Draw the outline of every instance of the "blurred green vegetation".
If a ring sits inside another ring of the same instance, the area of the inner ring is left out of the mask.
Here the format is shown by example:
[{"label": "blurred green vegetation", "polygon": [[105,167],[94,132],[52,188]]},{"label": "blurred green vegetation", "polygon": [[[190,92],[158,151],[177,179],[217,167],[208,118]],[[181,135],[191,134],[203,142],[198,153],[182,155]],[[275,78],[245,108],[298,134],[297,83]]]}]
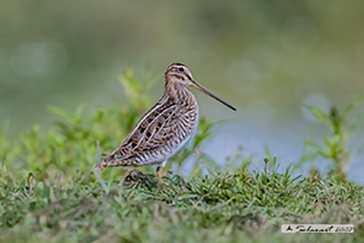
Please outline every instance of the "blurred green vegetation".
[{"label": "blurred green vegetation", "polygon": [[[120,95],[121,90],[116,88],[116,77],[126,66],[133,65],[147,81],[151,75],[147,70],[151,70],[161,82],[150,91],[154,100],[162,88],[162,75],[169,62],[180,61],[189,65],[196,79],[212,90],[218,90],[222,97],[230,97],[229,101],[238,107],[241,115],[248,109],[272,111],[269,119],[278,120],[296,119],[301,116],[299,108],[301,101],[313,93],[321,94],[338,107],[341,102],[351,100],[363,86],[364,39],[362,29],[364,4],[361,0],[319,2],[314,0],[286,1],[274,1],[268,0],[248,1],[232,0],[227,3],[222,1],[152,1],[68,1],[52,2],[41,0],[35,1],[13,0],[0,3],[0,123],[7,119],[14,125],[9,128],[18,130],[38,122],[45,124],[53,119],[45,109],[49,103],[70,111],[75,109],[75,105],[86,101],[95,104],[107,105],[124,102],[124,96]],[[224,114],[224,108],[217,106],[207,112],[213,114]],[[203,107],[209,106],[206,100],[199,100]]]},{"label": "blurred green vegetation", "polygon": [[[347,175],[347,169],[350,163],[352,150],[348,148],[347,143],[351,136],[353,136],[362,126],[364,122],[364,112],[359,113],[354,119],[350,116],[357,107],[363,103],[363,97],[360,95],[341,112],[338,111],[336,107],[332,107],[329,114],[325,114],[322,110],[314,106],[306,106],[313,115],[317,119],[330,130],[331,136],[324,137],[324,145],[319,145],[311,140],[307,140],[304,144],[308,151],[295,166],[297,168],[301,167],[304,162],[313,162],[318,157],[331,160],[334,166],[331,170],[332,173],[338,176],[341,180],[345,180]],[[318,173],[316,166],[314,165],[312,169],[314,168],[314,173]]]},{"label": "blurred green vegetation", "polygon": [[[56,106],[49,106],[49,110],[61,117],[55,122],[56,128],[52,128],[47,131],[37,124],[28,132],[22,134],[15,139],[10,139],[7,124],[0,134],[0,162],[14,178],[22,177],[22,173],[17,172],[23,170],[36,171],[37,178],[47,182],[56,180],[67,181],[68,175],[82,173],[88,168],[93,167],[101,160],[98,157],[95,163],[96,143],[98,140],[102,155],[107,155],[120,145],[128,134],[151,105],[147,94],[148,86],[143,85],[135,77],[132,69],[126,69],[125,74],[118,76],[129,104],[122,107],[102,107],[91,109],[87,115],[82,115],[86,105],[79,105],[75,112],[70,113]],[[175,161],[180,169],[184,159],[193,154],[195,150],[209,135],[213,124],[201,117],[199,127],[192,145],[181,153],[172,158],[166,166],[167,172]],[[194,175],[202,173],[198,163],[194,167]],[[122,168],[113,177],[123,176],[125,172]],[[105,170],[103,176],[110,176],[110,170]],[[141,169],[145,171],[154,171],[149,168]]]}]

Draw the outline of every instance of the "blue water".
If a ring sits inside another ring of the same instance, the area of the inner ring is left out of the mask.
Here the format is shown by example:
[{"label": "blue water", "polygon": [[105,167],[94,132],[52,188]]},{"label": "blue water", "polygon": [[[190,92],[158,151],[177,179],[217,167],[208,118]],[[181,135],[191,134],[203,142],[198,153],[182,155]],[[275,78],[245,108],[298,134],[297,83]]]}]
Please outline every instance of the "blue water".
[{"label": "blue water", "polygon": [[[234,155],[238,150],[239,146],[243,147],[242,154],[244,158],[253,155],[253,161],[250,167],[253,170],[263,170],[265,164],[263,160],[266,156],[265,150],[264,146],[268,147],[272,155],[277,157],[277,161],[280,165],[279,172],[284,172],[287,166],[296,164],[305,153],[304,148],[304,143],[311,133],[310,139],[320,145],[323,145],[323,136],[330,134],[328,129],[319,124],[305,121],[293,121],[289,123],[266,122],[262,122],[251,120],[246,121],[240,120],[232,124],[222,124],[215,128],[213,134],[213,138],[201,145],[201,150],[223,167],[228,157]],[[350,162],[347,166],[348,179],[360,184],[364,184],[364,153],[359,149],[364,147],[363,144],[364,130],[359,130],[347,143],[345,148],[352,151]],[[313,161],[304,163],[301,168],[294,170],[294,176],[300,175],[307,176],[313,163],[321,173],[326,173],[335,165],[329,160],[319,158]],[[196,159],[192,156],[185,161],[183,173],[188,174],[192,167]]]}]

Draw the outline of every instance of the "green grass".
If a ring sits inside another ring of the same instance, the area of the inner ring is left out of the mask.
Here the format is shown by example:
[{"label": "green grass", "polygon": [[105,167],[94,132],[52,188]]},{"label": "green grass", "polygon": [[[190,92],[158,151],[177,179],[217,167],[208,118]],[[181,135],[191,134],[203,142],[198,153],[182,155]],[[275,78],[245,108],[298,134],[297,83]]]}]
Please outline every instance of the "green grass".
[{"label": "green grass", "polygon": [[[172,158],[165,170],[165,186],[158,192],[156,185],[156,179],[151,168],[141,168],[141,172],[129,172],[119,168],[101,170],[102,180],[95,177],[94,166],[101,159],[95,142],[99,140],[101,153],[109,153],[121,142],[150,104],[145,94],[144,86],[134,78],[132,71],[128,70],[121,80],[130,105],[117,108],[99,108],[82,115],[83,107],[78,108],[74,114],[55,107],[50,107],[51,111],[62,117],[50,131],[43,131],[37,124],[27,133],[14,137],[8,136],[6,125],[0,135],[0,242],[203,242],[314,242],[319,240],[323,242],[364,242],[364,210],[363,203],[364,187],[347,180],[340,165],[350,158],[347,152],[344,119],[334,123],[335,119],[327,120],[323,113],[315,108],[309,107],[332,128],[335,139],[325,138],[323,146],[305,142],[316,149],[301,160],[301,164],[320,156],[333,161],[335,168],[328,175],[314,174],[306,178],[293,176],[293,170],[288,166],[283,174],[278,173],[279,164],[267,148],[264,171],[252,172],[248,166],[252,158],[243,158],[239,152],[228,160],[228,168],[223,168],[205,154],[195,153],[200,144],[210,136],[214,124],[203,118],[192,147]],[[353,223],[356,231],[352,234],[280,234],[280,226],[284,223]],[[184,160],[193,153],[198,154],[198,159],[190,175],[183,178],[176,173],[167,172],[175,163],[178,169]],[[207,176],[202,176],[202,165],[211,173]],[[322,156],[326,151],[328,156]]]},{"label": "green grass", "polygon": [[[67,183],[46,183],[36,180],[31,173],[25,176],[23,180],[14,181],[8,175],[3,178],[0,192],[1,202],[0,240],[10,242],[79,242],[88,242],[92,241],[103,242],[221,242],[229,241],[238,242],[255,240],[259,242],[273,241],[278,242],[292,242],[292,240],[311,240],[320,238],[327,242],[335,238],[347,242],[360,242],[364,239],[363,210],[363,199],[364,188],[351,182],[339,182],[328,179],[323,180],[318,177],[302,178],[291,178],[289,169],[282,175],[275,170],[254,174],[245,169],[241,169],[232,174],[222,173],[205,177],[196,177],[187,181],[176,175],[169,175],[164,178],[166,185],[162,191],[156,191],[156,180],[153,175],[129,176],[125,181],[115,180],[106,183],[107,187],[105,191],[98,181],[86,182],[92,170],[88,170],[81,176],[71,176]],[[329,235],[283,235],[279,232],[280,224],[287,223],[355,223],[355,234]]]}]

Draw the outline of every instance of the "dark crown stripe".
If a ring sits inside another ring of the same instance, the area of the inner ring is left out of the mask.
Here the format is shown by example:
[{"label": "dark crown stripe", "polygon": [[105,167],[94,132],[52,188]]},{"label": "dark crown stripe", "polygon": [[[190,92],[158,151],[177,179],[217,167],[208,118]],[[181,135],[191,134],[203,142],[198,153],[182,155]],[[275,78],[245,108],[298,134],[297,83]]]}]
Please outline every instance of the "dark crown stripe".
[{"label": "dark crown stripe", "polygon": [[174,63],[173,63],[168,66],[166,70],[165,74],[169,72],[173,66],[182,66],[187,68],[187,66],[181,63],[176,63],[178,62]]}]

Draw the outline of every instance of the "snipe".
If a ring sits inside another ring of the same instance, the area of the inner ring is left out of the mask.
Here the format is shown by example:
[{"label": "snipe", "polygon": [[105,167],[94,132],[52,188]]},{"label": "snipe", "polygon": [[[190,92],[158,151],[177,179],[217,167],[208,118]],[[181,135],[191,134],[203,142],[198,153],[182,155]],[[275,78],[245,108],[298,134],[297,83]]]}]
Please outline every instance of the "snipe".
[{"label": "snipe", "polygon": [[156,171],[159,183],[162,183],[162,170],[168,159],[183,149],[194,137],[197,130],[199,119],[199,108],[196,100],[193,94],[187,87],[192,86],[222,103],[231,109],[235,111],[236,109],[224,101],[217,97],[208,90],[194,80],[189,69],[184,65],[180,63],[173,63],[167,67],[165,74],[165,90],[163,96],[143,117],[121,145],[98,165],[97,168],[123,166],[130,166],[134,167],[157,164],[159,165]]}]

